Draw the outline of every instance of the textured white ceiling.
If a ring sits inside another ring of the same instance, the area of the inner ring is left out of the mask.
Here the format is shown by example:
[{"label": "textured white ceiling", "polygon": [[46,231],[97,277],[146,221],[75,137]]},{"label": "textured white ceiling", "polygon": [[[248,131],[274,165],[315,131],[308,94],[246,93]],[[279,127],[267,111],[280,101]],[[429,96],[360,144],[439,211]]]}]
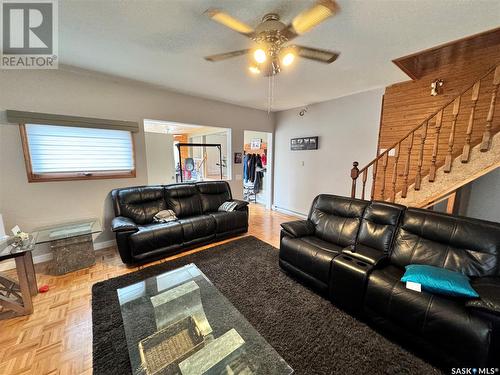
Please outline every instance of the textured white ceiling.
[{"label": "textured white ceiling", "polygon": [[[159,85],[176,91],[262,109],[267,108],[267,78],[251,76],[248,72],[246,57],[240,57],[217,63],[206,62],[202,56],[251,47],[250,40],[208,19],[202,13],[209,7],[221,8],[250,25],[257,25],[266,12],[278,12],[287,24],[301,10],[310,6],[315,1],[309,0],[60,0],[59,25],[61,63]],[[278,76],[274,109],[281,110],[335,98],[409,79],[390,61],[395,58],[459,38],[499,26],[500,0],[340,0],[341,13],[295,41],[299,44],[340,51],[342,56],[330,66],[302,59]]]}]

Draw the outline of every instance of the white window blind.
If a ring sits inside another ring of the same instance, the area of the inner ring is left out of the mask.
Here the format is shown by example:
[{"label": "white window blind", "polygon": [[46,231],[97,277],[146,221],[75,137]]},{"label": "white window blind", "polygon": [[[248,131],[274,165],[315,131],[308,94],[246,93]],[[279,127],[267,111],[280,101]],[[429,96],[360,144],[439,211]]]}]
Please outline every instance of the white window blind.
[{"label": "white window blind", "polygon": [[26,133],[31,160],[32,172],[36,174],[51,173],[61,173],[119,171],[130,171],[134,169],[133,146],[131,132],[122,130],[115,130],[47,125],[31,124],[26,124]]}]

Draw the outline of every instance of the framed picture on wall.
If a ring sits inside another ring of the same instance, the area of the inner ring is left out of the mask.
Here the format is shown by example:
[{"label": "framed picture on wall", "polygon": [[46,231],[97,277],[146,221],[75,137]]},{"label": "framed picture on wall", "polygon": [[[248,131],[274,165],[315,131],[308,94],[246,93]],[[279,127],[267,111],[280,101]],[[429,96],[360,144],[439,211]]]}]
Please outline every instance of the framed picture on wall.
[{"label": "framed picture on wall", "polygon": [[235,152],[234,155],[234,163],[237,164],[241,164],[242,162],[242,153],[240,152]]},{"label": "framed picture on wall", "polygon": [[251,140],[250,147],[252,150],[256,150],[261,148],[262,140],[263,139],[258,139],[256,138]]},{"label": "framed picture on wall", "polygon": [[291,150],[295,151],[304,150],[317,150],[318,148],[318,136],[314,136],[316,137],[310,137],[292,138],[290,144]]}]

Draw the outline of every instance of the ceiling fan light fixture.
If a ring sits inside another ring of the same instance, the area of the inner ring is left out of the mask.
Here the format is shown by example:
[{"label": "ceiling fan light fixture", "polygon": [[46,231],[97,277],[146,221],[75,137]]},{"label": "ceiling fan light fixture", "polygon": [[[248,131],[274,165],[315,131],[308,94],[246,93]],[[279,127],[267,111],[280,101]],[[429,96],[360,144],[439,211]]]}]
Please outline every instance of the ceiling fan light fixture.
[{"label": "ceiling fan light fixture", "polygon": [[337,12],[338,8],[335,2],[330,0],[321,0],[316,5],[300,14],[292,21],[292,25],[295,32],[299,35],[303,34],[322,22]]},{"label": "ceiling fan light fixture", "polygon": [[266,53],[263,49],[259,48],[260,49],[256,49],[253,54],[254,58],[257,63],[261,64],[265,62],[267,58]]},{"label": "ceiling fan light fixture", "polygon": [[291,51],[289,51],[285,53],[282,59],[282,63],[284,66],[288,66],[290,65],[294,62],[295,58],[295,53]]},{"label": "ceiling fan light fixture", "polygon": [[251,65],[249,66],[249,70],[252,74],[256,74],[255,75],[260,73],[261,72],[258,66],[256,65]]}]

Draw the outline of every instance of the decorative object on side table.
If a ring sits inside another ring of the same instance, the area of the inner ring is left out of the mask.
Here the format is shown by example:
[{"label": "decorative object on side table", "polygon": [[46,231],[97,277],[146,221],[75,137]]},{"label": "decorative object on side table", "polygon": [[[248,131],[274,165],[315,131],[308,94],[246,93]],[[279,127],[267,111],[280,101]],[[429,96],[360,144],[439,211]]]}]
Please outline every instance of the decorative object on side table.
[{"label": "decorative object on side table", "polygon": [[101,225],[99,219],[89,219],[76,222],[60,224],[38,229],[34,235],[36,244],[49,243],[53,254],[53,258],[51,266],[51,273],[55,275],[60,275],[89,267],[95,264],[95,259],[93,239],[92,235],[102,231]]},{"label": "decorative object on side table", "polygon": [[33,306],[31,297],[37,295],[37,284],[35,271],[31,253],[35,247],[35,242],[33,236],[29,235],[25,236],[21,237],[17,236],[10,237],[6,240],[0,241],[0,262],[7,260],[14,259],[16,266],[18,281],[15,280],[5,275],[0,275],[0,319],[31,314],[33,310]]}]

